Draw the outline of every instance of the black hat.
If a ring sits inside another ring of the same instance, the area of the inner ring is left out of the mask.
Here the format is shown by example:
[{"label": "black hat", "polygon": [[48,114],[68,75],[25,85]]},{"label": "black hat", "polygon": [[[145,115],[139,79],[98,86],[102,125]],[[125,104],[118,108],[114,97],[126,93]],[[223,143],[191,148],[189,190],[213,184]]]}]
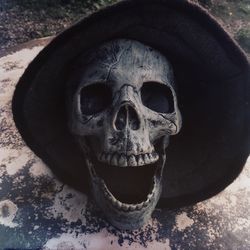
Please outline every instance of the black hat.
[{"label": "black hat", "polygon": [[166,56],[172,63],[178,88],[178,101],[183,120],[183,124],[180,134],[172,137],[167,152],[167,159],[163,179],[163,191],[159,203],[159,207],[174,207],[186,205],[211,197],[221,191],[239,175],[249,154],[250,148],[249,144],[250,114],[249,104],[250,98],[250,92],[249,65],[246,56],[236,43],[214,19],[203,9],[197,5],[184,0],[127,0],[101,10],[85,18],[59,35],[47,46],[41,51],[28,67],[18,83],[13,98],[13,114],[18,129],[27,144],[63,181],[84,192],[88,192],[88,172],[81,152],[78,147],[67,126],[67,118],[65,100],[67,69],[75,58],[86,51],[113,39],[122,38],[137,40],[158,50]]}]

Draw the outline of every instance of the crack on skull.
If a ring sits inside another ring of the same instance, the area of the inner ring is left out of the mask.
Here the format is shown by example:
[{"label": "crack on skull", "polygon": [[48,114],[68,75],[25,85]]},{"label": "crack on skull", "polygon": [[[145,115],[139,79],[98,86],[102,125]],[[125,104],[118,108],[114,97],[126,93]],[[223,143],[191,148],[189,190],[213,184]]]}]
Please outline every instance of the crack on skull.
[{"label": "crack on skull", "polygon": [[[128,50],[129,47],[131,47],[131,45],[128,45],[128,47],[123,49],[123,50],[118,58],[115,55],[114,49],[111,50],[114,52],[112,54],[114,57],[116,61],[111,64],[108,70],[108,73],[106,79],[107,82],[110,78],[111,71],[115,68],[116,64],[117,66],[121,60],[123,55],[124,55],[125,51]],[[115,44],[114,46],[114,42],[111,46],[113,47],[111,48],[114,48]]]}]

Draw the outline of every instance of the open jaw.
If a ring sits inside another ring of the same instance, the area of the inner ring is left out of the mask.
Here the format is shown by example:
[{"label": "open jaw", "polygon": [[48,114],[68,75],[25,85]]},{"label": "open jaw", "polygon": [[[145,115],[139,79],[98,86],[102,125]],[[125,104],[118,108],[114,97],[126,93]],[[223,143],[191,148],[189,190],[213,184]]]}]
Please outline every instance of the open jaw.
[{"label": "open jaw", "polygon": [[[111,157],[107,155],[101,159],[96,157],[88,157],[87,164],[90,172],[93,194],[94,198],[103,211],[106,217],[117,227],[125,229],[131,229],[142,226],[151,214],[157,203],[161,192],[161,175],[164,164],[164,157],[155,153],[151,154],[146,154],[138,156],[134,156],[138,165],[129,166],[129,157],[123,156],[116,154],[117,157],[124,157],[128,160],[126,166],[113,166]],[[106,159],[110,158],[109,163]]]}]

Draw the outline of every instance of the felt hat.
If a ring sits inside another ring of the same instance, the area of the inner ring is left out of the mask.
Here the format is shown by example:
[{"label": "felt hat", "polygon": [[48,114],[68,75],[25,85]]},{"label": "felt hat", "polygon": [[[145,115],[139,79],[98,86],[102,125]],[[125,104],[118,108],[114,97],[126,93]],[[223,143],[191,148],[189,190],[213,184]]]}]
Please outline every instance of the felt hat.
[{"label": "felt hat", "polygon": [[202,8],[197,5],[185,0],[127,0],[101,10],[85,18],[56,37],[49,45],[45,47],[31,63],[17,84],[13,99],[13,115],[18,129],[27,145],[65,182],[84,192],[88,192],[88,172],[84,162],[83,156],[68,128],[65,100],[67,69],[77,56],[86,51],[113,39],[122,38],[137,40],[158,50],[166,56],[172,64],[178,88],[178,100],[183,122],[181,132],[177,135],[172,137],[167,150],[167,160],[164,172],[162,195],[158,205],[162,207],[176,207],[191,204],[213,196],[222,190],[234,180],[242,170],[250,151],[249,143],[250,113],[249,105],[250,97],[249,64],[245,54],[236,43],[216,21]]}]

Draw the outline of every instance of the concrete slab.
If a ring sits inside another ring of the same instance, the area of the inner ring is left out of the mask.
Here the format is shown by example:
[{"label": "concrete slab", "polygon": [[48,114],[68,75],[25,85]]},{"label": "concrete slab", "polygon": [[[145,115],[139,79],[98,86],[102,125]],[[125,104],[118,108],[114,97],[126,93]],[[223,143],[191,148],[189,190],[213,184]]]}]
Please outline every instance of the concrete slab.
[{"label": "concrete slab", "polygon": [[124,249],[144,249],[144,248],[161,250],[178,249],[250,249],[250,157],[242,173],[236,181],[220,194],[213,198],[190,207],[174,210],[156,210],[148,224],[141,229],[131,232],[117,230],[102,218],[99,211],[91,203],[86,196],[59,182],[44,163],[25,145],[17,130],[13,121],[11,109],[11,101],[15,85],[29,63],[50,39],[41,41],[34,41],[25,45],[6,52],[0,59],[0,204],[0,249],[82,249],[97,250],[107,249],[111,250]]}]

